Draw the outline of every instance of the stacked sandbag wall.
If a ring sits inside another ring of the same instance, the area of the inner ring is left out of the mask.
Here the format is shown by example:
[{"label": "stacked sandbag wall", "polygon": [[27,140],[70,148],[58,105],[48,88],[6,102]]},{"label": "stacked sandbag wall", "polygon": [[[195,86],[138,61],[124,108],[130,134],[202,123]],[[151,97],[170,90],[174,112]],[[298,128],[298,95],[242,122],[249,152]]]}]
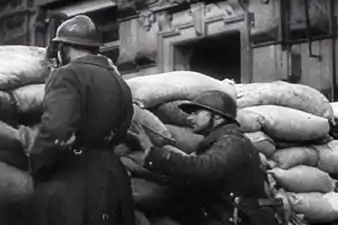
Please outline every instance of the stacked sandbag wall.
[{"label": "stacked sandbag wall", "polygon": [[[133,78],[127,81],[131,88],[135,99],[136,114],[144,113],[143,119],[148,118],[144,121],[135,118],[134,122],[143,124],[144,129],[154,144],[167,145],[181,150],[186,154],[190,154],[195,151],[203,137],[192,132],[187,114],[179,109],[178,105],[186,101],[190,101],[203,90],[220,90],[226,92],[236,99],[238,107],[237,119],[241,124],[241,128],[247,137],[267,160],[267,173],[272,174],[279,186],[287,192],[288,200],[294,212],[302,216],[311,223],[330,222],[338,220],[338,214],[334,200],[336,196],[336,181],[334,177],[337,172],[338,159],[335,158],[336,141],[330,134],[330,128],[336,124],[333,110],[329,101],[319,91],[307,86],[279,81],[275,82],[246,84],[233,84],[227,80],[221,83],[225,86],[221,87],[219,81],[195,72],[183,71],[178,71],[169,73]],[[158,184],[162,182],[161,178],[142,167],[144,159],[143,153],[138,151],[139,147],[130,145],[131,141],[118,149],[123,153],[124,164],[131,169],[132,179],[141,178]],[[159,195],[157,199],[164,205],[163,197]],[[129,151],[121,151],[125,148]],[[145,181],[139,184],[144,185]],[[153,188],[149,184],[149,189]],[[312,202],[317,202],[315,206]],[[320,206],[320,211],[316,208]]]},{"label": "stacked sandbag wall", "polygon": [[293,211],[311,223],[326,223],[338,220],[337,201],[338,196],[336,175],[338,174],[338,160],[337,156],[338,150],[338,142],[331,134],[332,127],[336,125],[334,110],[331,103],[318,91],[307,86],[299,84],[292,84],[281,81],[266,83],[236,84],[237,90],[238,118],[246,135],[261,153],[267,161],[267,173],[272,174],[279,186],[286,191],[289,203]]},{"label": "stacked sandbag wall", "polygon": [[[45,58],[45,48],[26,46],[0,46],[0,164],[1,168],[0,175],[1,184],[0,186],[2,194],[0,200],[17,200],[29,193],[33,190],[33,184],[32,179],[28,172],[28,158],[25,149],[24,133],[22,133],[20,128],[24,125],[31,125],[27,122],[39,123],[41,113],[35,116],[35,121],[30,119],[32,115],[36,114],[36,111],[42,111],[36,108],[42,107],[43,92],[40,90],[44,88],[44,83],[48,76],[50,71],[49,65]],[[38,98],[37,100],[31,100]]]}]

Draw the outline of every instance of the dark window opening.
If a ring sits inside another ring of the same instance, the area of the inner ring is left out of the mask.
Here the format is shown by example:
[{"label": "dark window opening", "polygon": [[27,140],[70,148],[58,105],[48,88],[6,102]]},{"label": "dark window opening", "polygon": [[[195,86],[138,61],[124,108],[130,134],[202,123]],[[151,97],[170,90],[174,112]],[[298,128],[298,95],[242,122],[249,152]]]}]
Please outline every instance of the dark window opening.
[{"label": "dark window opening", "polygon": [[[240,32],[235,32],[224,35],[212,37],[208,37],[191,43],[191,42],[180,47],[183,49],[190,49],[191,53],[190,52],[189,56],[188,64],[189,70],[199,72],[220,80],[227,78],[232,79],[237,82],[241,82],[241,55]],[[177,46],[179,51],[180,46]]]},{"label": "dark window opening", "polygon": [[101,51],[100,54],[104,55],[111,59],[116,66],[117,64],[119,53],[119,48],[113,48],[115,49],[104,51],[106,50]]},{"label": "dark window opening", "polygon": [[119,39],[119,27],[117,17],[117,7],[112,7],[104,9],[88,13],[87,16],[88,16],[93,20],[97,27],[97,29],[101,36],[103,42],[105,43],[115,41]]}]

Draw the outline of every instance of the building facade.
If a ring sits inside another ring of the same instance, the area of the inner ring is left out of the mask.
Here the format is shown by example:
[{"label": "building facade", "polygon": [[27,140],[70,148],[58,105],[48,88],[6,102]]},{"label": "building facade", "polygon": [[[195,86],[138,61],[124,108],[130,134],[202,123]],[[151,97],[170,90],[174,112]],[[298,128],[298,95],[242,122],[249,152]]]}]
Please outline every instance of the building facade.
[{"label": "building facade", "polygon": [[69,1],[61,0],[9,0],[0,2],[0,44],[5,45],[22,44],[27,45],[46,46],[51,38],[55,35],[56,28],[62,20],[80,14],[85,14],[91,17],[98,26],[105,44],[100,51],[113,59],[125,78],[178,70],[194,70],[219,79],[229,78],[242,83],[282,80],[307,84],[321,91],[333,101],[336,95],[337,71],[336,43],[337,11],[335,0],[225,0],[221,1],[175,0],[115,0]]}]

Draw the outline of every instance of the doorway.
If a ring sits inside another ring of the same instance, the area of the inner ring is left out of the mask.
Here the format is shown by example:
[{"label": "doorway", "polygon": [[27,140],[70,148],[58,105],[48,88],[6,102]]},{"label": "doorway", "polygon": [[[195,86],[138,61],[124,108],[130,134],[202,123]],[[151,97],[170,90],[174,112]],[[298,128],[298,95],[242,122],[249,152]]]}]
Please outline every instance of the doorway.
[{"label": "doorway", "polygon": [[[184,65],[184,69],[199,72],[220,80],[227,78],[232,79],[236,82],[241,82],[241,47],[240,32],[233,32],[226,34],[205,38],[176,45],[175,64],[178,65]],[[180,67],[175,66],[175,68],[182,68],[182,66]]]}]

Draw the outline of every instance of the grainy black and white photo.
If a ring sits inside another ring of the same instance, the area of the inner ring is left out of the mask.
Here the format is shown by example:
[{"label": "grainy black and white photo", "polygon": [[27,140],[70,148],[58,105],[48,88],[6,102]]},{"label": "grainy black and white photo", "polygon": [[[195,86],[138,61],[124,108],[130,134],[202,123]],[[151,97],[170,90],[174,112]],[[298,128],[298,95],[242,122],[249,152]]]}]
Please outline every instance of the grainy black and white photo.
[{"label": "grainy black and white photo", "polygon": [[338,0],[0,0],[0,225],[338,225]]}]

